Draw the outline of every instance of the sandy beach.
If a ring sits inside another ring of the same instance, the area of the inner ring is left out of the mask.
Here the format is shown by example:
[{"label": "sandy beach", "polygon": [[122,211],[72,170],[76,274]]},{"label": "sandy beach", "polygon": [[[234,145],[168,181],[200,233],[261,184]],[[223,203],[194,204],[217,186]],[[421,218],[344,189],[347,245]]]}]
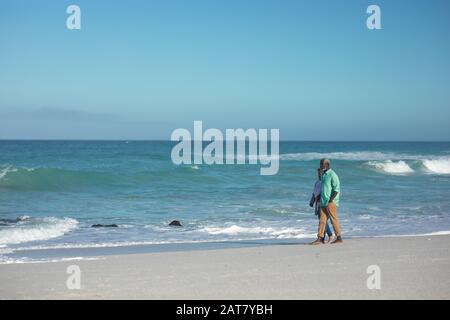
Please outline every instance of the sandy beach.
[{"label": "sandy beach", "polygon": [[[226,249],[119,255],[102,257],[95,260],[88,260],[0,265],[0,299],[7,299],[450,299],[450,235],[435,236],[347,239],[343,245],[310,246],[294,241],[290,244]],[[69,265],[78,265],[81,272],[81,288],[69,290],[65,282],[69,276],[66,272]],[[368,290],[367,285],[367,268],[372,265],[379,265],[381,289]]]}]

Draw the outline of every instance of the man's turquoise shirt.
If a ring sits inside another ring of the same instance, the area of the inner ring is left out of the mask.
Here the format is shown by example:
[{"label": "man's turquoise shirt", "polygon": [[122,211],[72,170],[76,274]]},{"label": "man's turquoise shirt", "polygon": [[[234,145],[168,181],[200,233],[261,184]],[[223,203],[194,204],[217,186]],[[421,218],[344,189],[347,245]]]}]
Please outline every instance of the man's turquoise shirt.
[{"label": "man's turquoise shirt", "polygon": [[337,175],[332,169],[328,169],[322,176],[321,193],[321,206],[324,207],[327,205],[333,192],[337,192],[337,194],[333,201],[336,205],[337,206],[339,206],[340,183],[339,179]]}]

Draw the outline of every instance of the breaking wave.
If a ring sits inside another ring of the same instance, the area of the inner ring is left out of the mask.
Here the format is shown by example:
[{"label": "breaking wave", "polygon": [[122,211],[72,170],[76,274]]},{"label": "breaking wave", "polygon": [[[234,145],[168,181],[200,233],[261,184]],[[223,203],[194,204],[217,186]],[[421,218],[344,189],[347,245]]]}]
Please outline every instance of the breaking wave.
[{"label": "breaking wave", "polygon": [[361,151],[359,152],[342,152],[320,153],[315,152],[280,154],[280,160],[291,161],[307,161],[318,160],[323,158],[327,158],[333,160],[356,161],[367,161],[368,167],[384,173],[393,174],[405,174],[412,173],[418,170],[424,172],[443,175],[450,174],[450,157],[439,155],[425,155],[388,152],[381,152]]},{"label": "breaking wave", "polygon": [[113,182],[115,177],[107,173],[70,170],[57,168],[17,168],[13,166],[8,166],[0,169],[0,188],[19,190],[51,190],[60,189],[65,187],[82,186],[88,186],[109,183]]},{"label": "breaking wave", "polygon": [[146,184],[163,179],[167,180],[182,179],[187,175],[192,175],[198,172],[200,168],[197,166],[188,167],[180,166],[177,171],[169,169],[165,170],[148,170],[130,173],[121,173],[117,171],[92,171],[42,167],[36,168],[29,168],[0,165],[0,189],[19,190],[51,190],[69,190],[90,189],[98,187],[120,187],[132,185]]},{"label": "breaking wave", "polygon": [[437,174],[450,174],[450,158],[445,159],[444,157],[444,159],[440,159],[424,160],[422,162],[424,168],[429,172]]},{"label": "breaking wave", "polygon": [[77,228],[78,221],[74,219],[68,218],[44,217],[46,218],[31,218],[23,220],[18,220],[17,223],[8,225],[0,228],[0,245],[13,244],[42,240],[46,240],[62,236],[67,233]]},{"label": "breaking wave", "polygon": [[413,173],[414,171],[407,163],[401,160],[401,161],[394,162],[390,160],[387,160],[383,162],[373,161],[369,161],[367,164],[371,167],[372,167],[378,171],[384,172],[384,173],[401,175],[406,174]]}]

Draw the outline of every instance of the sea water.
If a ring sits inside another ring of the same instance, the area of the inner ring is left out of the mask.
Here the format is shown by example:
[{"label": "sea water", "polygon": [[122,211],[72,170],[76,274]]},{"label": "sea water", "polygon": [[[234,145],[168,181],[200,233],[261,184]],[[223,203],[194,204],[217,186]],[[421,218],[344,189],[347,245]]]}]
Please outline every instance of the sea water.
[{"label": "sea water", "polygon": [[[422,235],[450,233],[450,142],[280,142],[280,171],[274,176],[262,176],[254,165],[174,165],[171,160],[171,150],[175,143],[167,141],[0,141],[0,263],[27,261],[83,255],[88,251],[67,254],[69,249],[89,249],[90,256],[99,253],[95,249],[121,248],[122,252],[138,252],[143,245],[159,245],[160,250],[189,247],[191,243],[207,243],[209,247],[232,246],[240,242],[263,241],[271,243],[279,241],[304,242],[316,236],[318,220],[309,204],[320,158],[328,157],[341,182],[340,204],[338,211],[343,237]],[[93,224],[117,224],[118,228],[92,228]],[[167,226],[173,220],[179,220],[184,227]]]}]

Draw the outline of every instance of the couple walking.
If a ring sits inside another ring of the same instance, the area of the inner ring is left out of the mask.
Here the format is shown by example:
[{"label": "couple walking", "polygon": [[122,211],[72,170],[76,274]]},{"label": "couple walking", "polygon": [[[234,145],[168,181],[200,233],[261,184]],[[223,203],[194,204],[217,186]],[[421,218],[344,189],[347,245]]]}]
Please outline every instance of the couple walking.
[{"label": "couple walking", "polygon": [[311,207],[315,206],[315,214],[318,215],[319,221],[317,240],[311,243],[312,245],[325,244],[325,232],[328,236],[328,242],[331,241],[333,234],[329,225],[328,219],[331,221],[336,237],[331,243],[334,244],[343,242],[341,236],[340,228],[336,210],[339,203],[340,182],[338,176],[330,167],[330,161],[327,159],[320,159],[320,167],[318,170],[318,179],[314,187],[314,191],[310,203]]}]

